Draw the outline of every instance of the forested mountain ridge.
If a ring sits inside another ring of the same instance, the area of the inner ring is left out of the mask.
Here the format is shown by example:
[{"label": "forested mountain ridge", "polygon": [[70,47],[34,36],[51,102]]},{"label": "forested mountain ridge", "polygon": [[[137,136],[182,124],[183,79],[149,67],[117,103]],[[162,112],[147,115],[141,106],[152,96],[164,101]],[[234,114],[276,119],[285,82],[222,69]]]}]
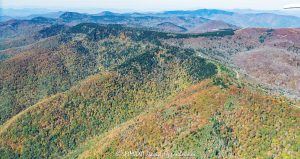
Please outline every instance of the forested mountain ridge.
[{"label": "forested mountain ridge", "polygon": [[[62,16],[66,21],[75,16],[80,24],[60,23],[38,17],[34,22],[23,21],[8,34],[3,34],[1,43],[9,38],[11,46],[0,51],[0,153],[2,158],[127,158],[134,157],[127,154],[131,151],[173,155],[183,153],[190,154],[192,158],[288,158],[299,157],[299,122],[300,112],[298,108],[300,102],[265,89],[266,83],[249,80],[256,66],[265,66],[268,61],[254,61],[255,65],[248,65],[247,57],[255,58],[266,54],[276,60],[279,53],[273,52],[270,47],[286,53],[289,57],[281,61],[286,70],[294,70],[298,67],[289,63],[297,61],[299,34],[298,29],[264,29],[260,28],[240,29],[226,29],[202,33],[180,33],[164,32],[141,27],[137,28],[121,24],[81,23],[80,19],[89,18],[89,15],[73,14],[68,13]],[[20,44],[16,34],[25,27],[22,37],[30,40]],[[168,22],[163,27],[179,28]],[[242,76],[242,68],[249,72]],[[4,28],[12,29],[10,25],[3,25]],[[110,12],[105,16],[113,16]],[[150,156],[135,156],[141,158]]]},{"label": "forested mountain ridge", "polygon": [[[200,33],[224,29],[235,29],[239,27],[220,21],[212,20],[204,18],[200,16],[185,16],[177,15],[169,17],[156,14],[138,14],[138,15],[127,13],[129,14],[121,14],[104,12],[99,14],[86,14],[74,12],[65,12],[56,18],[42,17],[43,16],[36,17],[29,19],[14,19],[6,21],[0,23],[0,28],[6,31],[2,34],[11,35],[12,31],[21,27],[25,24],[30,25],[35,24],[34,28],[35,27],[40,25],[57,24],[59,25],[64,24],[69,26],[73,26],[82,23],[87,23],[110,24],[120,24],[132,27],[141,28],[147,28],[153,30],[160,30],[159,24],[164,23],[172,23],[177,26],[185,29],[180,31],[174,30],[165,29],[164,31],[169,32],[179,32],[190,33],[191,31],[195,33]],[[206,28],[211,24],[213,24],[212,27]],[[26,28],[22,28],[22,30],[26,31]],[[4,36],[0,34],[0,39]],[[222,25],[219,24],[222,22]]]},{"label": "forested mountain ridge", "polygon": [[[145,36],[143,31],[129,30],[120,26],[101,26],[94,24],[81,24],[70,29],[61,38],[63,43],[52,51],[42,50],[42,54],[38,52],[28,54],[22,53],[4,61],[2,65],[3,82],[2,109],[6,108],[1,114],[8,114],[2,118],[2,122],[28,107],[27,113],[19,116],[20,120],[16,119],[14,123],[22,127],[21,134],[6,130],[14,129],[14,124],[6,125],[2,133],[2,150],[9,156],[13,154],[29,157],[36,157],[40,156],[47,157],[65,154],[76,147],[87,138],[111,128],[111,123],[121,123],[135,116],[149,106],[154,105],[155,101],[159,101],[179,91],[197,81],[213,76],[216,72],[216,66],[197,56],[193,50],[186,49],[182,50],[178,48],[159,45],[151,36]],[[88,78],[83,83],[70,88],[84,78]],[[82,119],[73,113],[83,113]],[[13,145],[18,145],[23,151],[18,151]],[[82,126],[78,127],[79,121],[87,123]],[[59,124],[57,120],[65,120],[64,124]],[[24,138],[19,142],[13,142],[17,139]],[[92,116],[89,111],[97,111]],[[31,150],[34,146],[36,150],[33,154]],[[50,138],[43,138],[47,133]],[[16,102],[12,110],[12,102]],[[23,61],[33,60],[24,64]],[[73,138],[78,135],[82,136],[79,138]],[[70,89],[65,93],[58,93]],[[46,98],[37,103],[41,98]],[[91,127],[85,127],[91,123]],[[73,120],[74,116],[78,121]],[[72,125],[77,126],[71,129]],[[55,132],[52,126],[56,127]],[[11,61],[15,65],[10,65]],[[8,112],[13,110],[18,112]],[[41,119],[42,115],[45,120]],[[45,97],[53,95],[53,97]]]},{"label": "forested mountain ridge", "polygon": [[[159,39],[165,39],[177,37],[181,37],[216,36],[221,36],[230,35],[234,32],[230,30],[213,33],[193,34],[171,34],[145,30],[129,28],[119,25],[100,25],[89,23],[85,23],[72,27],[56,36],[51,37],[34,45],[33,47],[25,48],[23,52],[19,51],[15,54],[5,54],[12,51],[2,52],[2,56],[8,56],[9,58],[0,63],[1,81],[1,103],[3,115],[1,117],[1,123],[15,114],[35,103],[43,97],[68,90],[73,84],[89,76],[99,72],[99,68],[110,69],[122,64],[124,62],[140,54],[148,52],[155,52],[161,47]],[[174,52],[181,50],[177,47],[171,47],[170,49]],[[48,28],[46,33],[51,33]],[[56,27],[49,27],[56,30]]]}]

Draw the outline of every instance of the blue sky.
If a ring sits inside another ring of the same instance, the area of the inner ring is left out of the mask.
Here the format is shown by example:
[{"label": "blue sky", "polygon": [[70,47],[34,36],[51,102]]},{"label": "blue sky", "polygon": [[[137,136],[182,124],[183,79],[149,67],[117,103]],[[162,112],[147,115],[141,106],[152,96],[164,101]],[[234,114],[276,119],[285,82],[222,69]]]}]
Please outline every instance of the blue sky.
[{"label": "blue sky", "polygon": [[238,8],[243,9],[274,10],[282,9],[284,5],[295,3],[300,3],[300,0],[0,0],[2,2],[1,6],[4,8],[49,8],[47,9],[56,8],[62,9],[77,8],[82,8],[86,9],[90,8],[113,9],[133,10],[138,11],[158,11],[163,10],[186,9],[211,8],[224,9],[234,9]]}]

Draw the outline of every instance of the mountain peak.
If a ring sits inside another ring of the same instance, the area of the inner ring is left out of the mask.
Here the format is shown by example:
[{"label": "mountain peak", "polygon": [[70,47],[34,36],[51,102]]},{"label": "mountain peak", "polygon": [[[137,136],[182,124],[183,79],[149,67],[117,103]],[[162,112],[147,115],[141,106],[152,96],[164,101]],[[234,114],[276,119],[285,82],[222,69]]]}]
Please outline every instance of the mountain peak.
[{"label": "mountain peak", "polygon": [[109,11],[104,11],[100,13],[97,15],[102,16],[108,16],[115,15],[117,14]]},{"label": "mountain peak", "polygon": [[66,20],[77,20],[85,18],[89,17],[88,16],[84,14],[73,12],[66,12],[62,14],[59,18]]}]

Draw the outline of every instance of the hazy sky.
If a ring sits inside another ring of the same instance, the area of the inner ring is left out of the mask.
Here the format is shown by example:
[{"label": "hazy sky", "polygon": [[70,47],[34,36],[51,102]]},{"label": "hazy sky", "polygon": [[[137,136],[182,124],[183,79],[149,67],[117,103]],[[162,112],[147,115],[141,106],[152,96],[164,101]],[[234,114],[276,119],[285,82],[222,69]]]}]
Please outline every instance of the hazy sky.
[{"label": "hazy sky", "polygon": [[248,9],[273,10],[282,9],[284,5],[295,3],[300,3],[300,0],[0,0],[0,5],[4,8],[33,8],[31,7],[40,8],[62,8],[66,9],[71,8],[90,8],[113,9],[123,9],[127,10],[148,11],[168,10],[177,9],[190,9],[207,8],[230,9],[234,9],[239,8],[244,9]]}]

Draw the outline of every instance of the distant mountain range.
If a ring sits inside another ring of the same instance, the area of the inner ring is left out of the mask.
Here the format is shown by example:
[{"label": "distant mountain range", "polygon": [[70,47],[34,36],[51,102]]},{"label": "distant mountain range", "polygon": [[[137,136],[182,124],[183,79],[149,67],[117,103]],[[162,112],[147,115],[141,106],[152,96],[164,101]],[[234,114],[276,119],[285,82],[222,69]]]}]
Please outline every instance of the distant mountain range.
[{"label": "distant mountain range", "polygon": [[221,10],[211,9],[213,10],[205,9],[199,9],[201,10],[187,11],[168,11],[161,14],[164,15],[184,15],[189,16],[187,15],[199,16],[213,20],[218,20],[241,27],[254,27],[275,28],[297,27],[300,27],[300,18],[295,16],[285,15],[280,15],[272,13],[258,13],[260,12],[254,13],[243,13],[233,12]]},{"label": "distant mountain range", "polygon": [[[31,11],[33,12],[28,11],[23,17],[18,14],[17,15],[18,11],[14,12],[9,10],[10,11],[5,12],[6,14],[1,16],[0,21],[6,21],[13,18],[16,19],[30,19],[36,17],[56,18],[60,18],[69,21],[74,21],[78,20],[91,22],[104,23],[114,23],[123,24],[137,26],[137,25],[151,27],[155,27],[159,24],[163,22],[172,23],[180,27],[185,28],[185,32],[189,32],[199,27],[198,23],[201,18],[218,21],[216,22],[219,23],[222,21],[231,25],[231,26],[236,26],[244,28],[247,27],[280,28],[293,27],[300,27],[300,17],[294,15],[300,15],[297,11],[267,11],[245,10],[241,10],[237,9],[228,11],[215,9],[200,9],[198,10],[182,10],[170,11],[155,13],[139,13],[135,12],[131,13],[117,13],[108,11],[104,11],[96,14],[88,14],[72,12],[53,11],[47,10],[42,12],[41,10]],[[182,22],[182,17],[184,17],[183,19],[194,21],[199,21],[192,26],[188,26],[187,22]],[[214,23],[215,29],[223,29],[224,25],[220,25],[223,27],[216,26]],[[200,31],[196,32],[207,31],[207,29],[203,29],[200,27]],[[227,26],[224,28],[229,28]]]},{"label": "distant mountain range", "polygon": [[193,33],[200,33],[226,29],[236,29],[239,27],[217,20],[212,20],[199,16],[189,15],[191,16],[179,15],[172,15],[168,16],[159,14],[151,14],[131,13],[122,14],[110,12],[104,12],[97,14],[85,14],[74,12],[66,12],[64,13],[54,13],[48,14],[44,16],[42,15],[32,18],[33,16],[30,17],[31,19],[12,20],[0,23],[2,30],[7,30],[5,34],[11,30],[12,26],[16,27],[25,23],[31,24],[35,25],[37,23],[42,24],[46,24],[48,23],[61,25],[62,24],[70,26],[85,22],[89,22],[101,24],[120,24],[125,25],[130,27],[141,28],[147,28],[153,30],[168,32]]},{"label": "distant mountain range", "polygon": [[11,19],[11,17],[5,16],[1,16],[0,29],[0,50],[15,47],[27,45],[41,38],[47,37],[47,35],[40,35],[39,32],[50,26],[56,26],[50,32],[46,31],[43,33],[54,35],[65,29],[67,27],[71,27],[81,23],[114,24],[120,24],[128,27],[148,29],[151,30],[172,33],[186,33],[193,34],[218,31],[227,29],[234,30],[251,27],[258,28],[287,28],[291,27],[300,28],[300,18],[295,16],[279,15],[271,13],[239,13],[231,11],[227,11],[214,9],[199,9],[201,10],[187,11],[169,11],[158,13],[117,13],[106,11],[95,14],[86,14],[74,12],[50,12],[43,14],[37,14],[28,16],[23,19]]}]

